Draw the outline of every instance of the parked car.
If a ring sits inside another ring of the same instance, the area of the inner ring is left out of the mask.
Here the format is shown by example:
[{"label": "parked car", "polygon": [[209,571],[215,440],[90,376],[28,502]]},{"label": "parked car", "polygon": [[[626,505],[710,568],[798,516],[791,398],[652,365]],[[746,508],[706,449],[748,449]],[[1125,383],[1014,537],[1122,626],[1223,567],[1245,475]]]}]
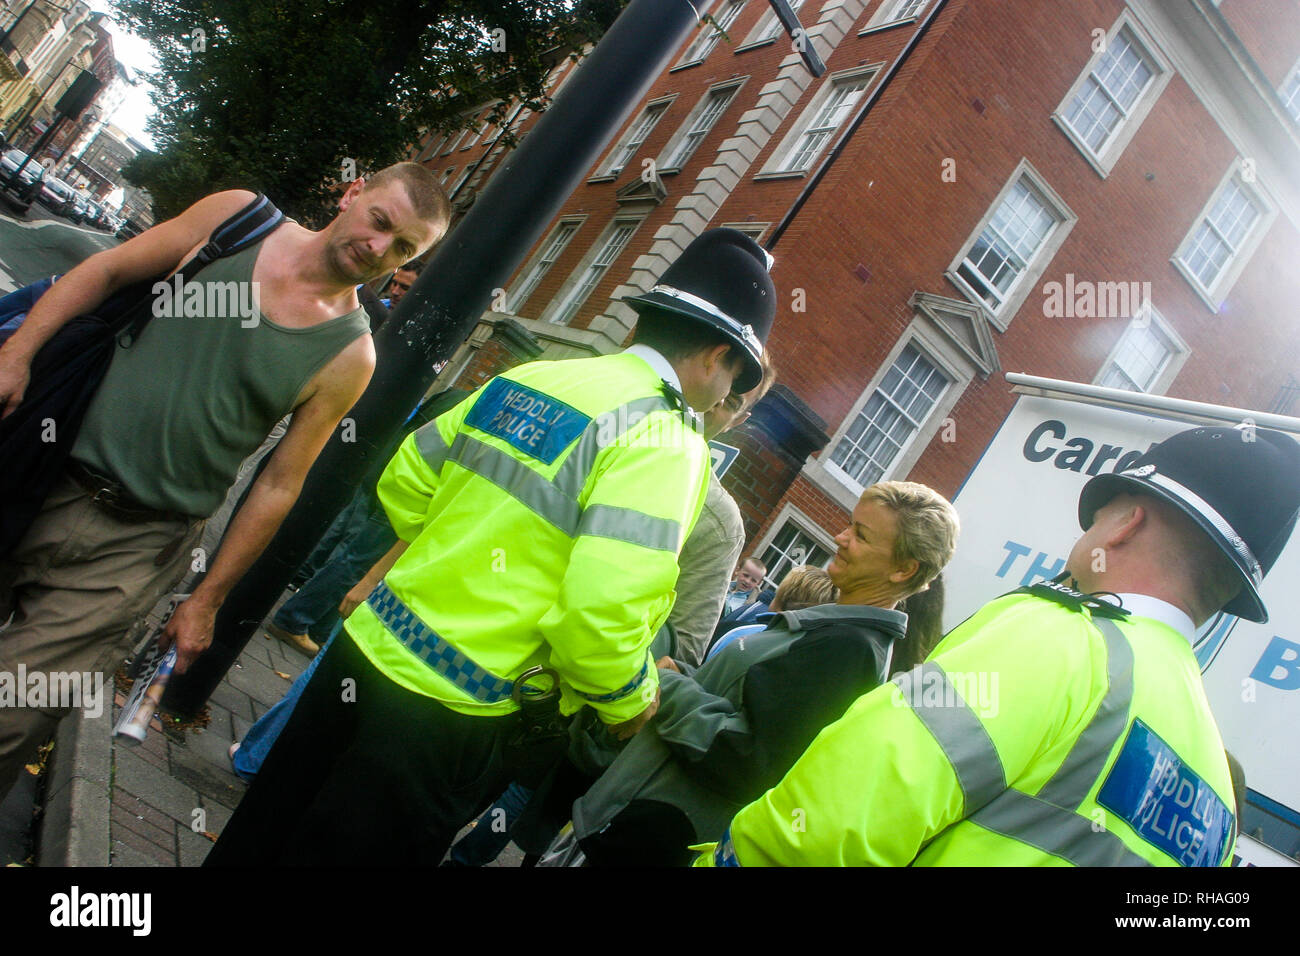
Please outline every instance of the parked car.
[{"label": "parked car", "polygon": [[77,200],[82,224],[92,227],[95,227],[99,212],[99,208],[90,196],[81,192],[77,192]]},{"label": "parked car", "polygon": [[26,154],[15,148],[9,148],[0,155],[0,168],[3,172],[3,177],[7,181],[19,167],[26,161],[21,177],[24,185],[28,185],[44,177],[44,167],[34,161],[29,161]]},{"label": "parked car", "polygon": [[59,215],[69,217],[69,211],[75,208],[76,195],[72,188],[61,180],[53,176],[46,176],[38,197],[38,201],[47,208]]},{"label": "parked car", "polygon": [[106,211],[94,200],[88,201],[89,211],[87,223],[93,227],[98,229],[102,229],[106,228]]},{"label": "parked car", "polygon": [[134,220],[128,217],[123,222],[116,233],[116,237],[123,240],[126,240],[140,234],[143,230]]}]

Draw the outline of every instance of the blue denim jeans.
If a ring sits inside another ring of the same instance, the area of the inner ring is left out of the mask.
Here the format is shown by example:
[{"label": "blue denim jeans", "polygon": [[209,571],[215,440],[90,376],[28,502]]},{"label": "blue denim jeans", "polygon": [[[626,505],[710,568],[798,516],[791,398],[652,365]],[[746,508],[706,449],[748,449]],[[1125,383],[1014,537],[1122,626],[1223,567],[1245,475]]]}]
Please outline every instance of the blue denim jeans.
[{"label": "blue denim jeans", "polygon": [[254,723],[244,737],[232,760],[234,771],[239,778],[249,781],[255,776],[289,719],[297,702],[314,673],[325,652],[343,627],[340,619],[321,650],[294,682],[286,694]]},{"label": "blue denim jeans", "polygon": [[367,507],[350,509],[345,514],[349,516],[339,542],[329,559],[294,596],[284,603],[273,619],[276,626],[295,634],[308,634],[319,643],[322,637],[332,632],[338,619],[337,608],[346,594],[398,540],[381,509],[377,515]]}]

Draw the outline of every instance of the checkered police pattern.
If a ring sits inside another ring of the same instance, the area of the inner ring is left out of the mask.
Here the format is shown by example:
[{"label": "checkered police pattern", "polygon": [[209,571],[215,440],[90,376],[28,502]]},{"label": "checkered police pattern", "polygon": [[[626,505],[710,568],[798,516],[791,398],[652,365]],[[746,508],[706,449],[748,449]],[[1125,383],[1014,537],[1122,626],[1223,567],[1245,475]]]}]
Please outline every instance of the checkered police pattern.
[{"label": "checkered police pattern", "polygon": [[416,617],[387,586],[382,580],[367,599],[367,603],[387,629],[407,648],[445,679],[480,701],[487,703],[497,703],[511,698],[514,686],[512,682],[489,673],[451,645]]},{"label": "checkered police pattern", "polygon": [[574,690],[578,695],[589,701],[598,702],[611,702],[619,700],[633,693],[641,684],[647,675],[649,664],[648,659],[638,673],[631,681],[615,691],[610,693],[599,695],[590,694]]},{"label": "checkered police pattern", "polygon": [[718,867],[739,867],[740,863],[736,857],[731,836],[730,826],[728,826],[721,840],[714,849],[714,865]]}]

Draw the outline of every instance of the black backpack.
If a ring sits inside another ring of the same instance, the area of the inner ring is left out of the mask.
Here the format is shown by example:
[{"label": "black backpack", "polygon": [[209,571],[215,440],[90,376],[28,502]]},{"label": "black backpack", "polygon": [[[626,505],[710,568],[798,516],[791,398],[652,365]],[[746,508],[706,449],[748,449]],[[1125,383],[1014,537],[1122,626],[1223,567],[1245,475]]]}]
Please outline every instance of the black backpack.
[{"label": "black backpack", "polygon": [[[92,312],[70,320],[43,346],[33,359],[28,387],[19,406],[0,422],[0,501],[0,558],[6,557],[21,540],[42,507],[47,494],[64,469],[88,407],[107,370],[117,347],[129,347],[151,319],[154,285],[168,277],[160,276],[120,289]],[[216,229],[197,255],[177,271],[188,278],[213,261],[235,253],[264,238],[283,221],[283,214],[262,194]]]}]

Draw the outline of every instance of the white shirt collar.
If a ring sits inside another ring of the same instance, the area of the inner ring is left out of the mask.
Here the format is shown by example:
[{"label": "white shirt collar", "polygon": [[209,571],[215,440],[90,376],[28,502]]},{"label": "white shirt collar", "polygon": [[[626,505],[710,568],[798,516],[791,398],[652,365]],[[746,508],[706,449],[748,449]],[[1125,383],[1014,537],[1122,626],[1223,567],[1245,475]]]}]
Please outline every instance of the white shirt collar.
[{"label": "white shirt collar", "polygon": [[1196,629],[1190,616],[1175,606],[1163,600],[1144,594],[1122,593],[1117,595],[1120,599],[1124,608],[1134,615],[1154,619],[1171,627],[1185,638],[1189,644],[1194,646]]},{"label": "white shirt collar", "polygon": [[675,370],[669,361],[660,353],[656,350],[643,344],[635,344],[625,349],[625,354],[633,354],[645,361],[656,374],[680,393],[682,390],[680,380]]},{"label": "white shirt collar", "polygon": [[[681,395],[682,391],[680,380],[674,368],[663,355],[656,350],[643,344],[635,344],[624,350],[626,354],[632,354],[645,361],[656,374]],[[697,428],[701,427],[700,413],[693,409],[688,408],[695,421]],[[683,404],[687,402],[683,394]]]}]

